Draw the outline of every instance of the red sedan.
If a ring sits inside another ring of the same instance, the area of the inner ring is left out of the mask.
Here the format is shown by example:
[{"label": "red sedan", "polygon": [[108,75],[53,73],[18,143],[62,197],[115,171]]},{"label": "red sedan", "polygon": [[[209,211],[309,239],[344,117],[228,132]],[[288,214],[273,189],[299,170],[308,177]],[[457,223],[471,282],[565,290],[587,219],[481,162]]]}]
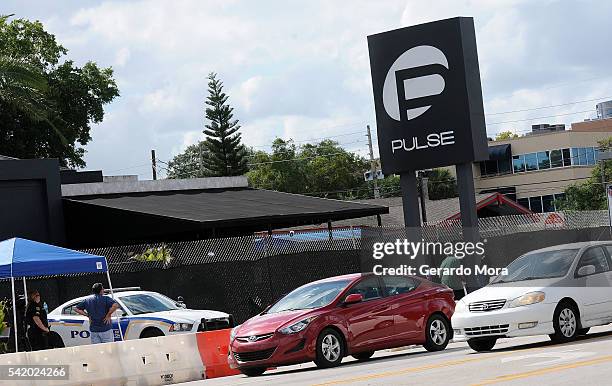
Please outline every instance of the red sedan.
[{"label": "red sedan", "polygon": [[332,367],[340,364],[344,356],[350,355],[359,360],[367,360],[378,350],[414,344],[420,344],[430,351],[444,350],[452,336],[450,320],[454,310],[454,297],[451,289],[418,277],[402,276],[375,276],[371,274],[353,274],[324,279],[301,286],[288,294],[260,314],[232,329],[229,356],[229,364],[249,376],[259,376],[269,367],[314,361],[319,367]]}]

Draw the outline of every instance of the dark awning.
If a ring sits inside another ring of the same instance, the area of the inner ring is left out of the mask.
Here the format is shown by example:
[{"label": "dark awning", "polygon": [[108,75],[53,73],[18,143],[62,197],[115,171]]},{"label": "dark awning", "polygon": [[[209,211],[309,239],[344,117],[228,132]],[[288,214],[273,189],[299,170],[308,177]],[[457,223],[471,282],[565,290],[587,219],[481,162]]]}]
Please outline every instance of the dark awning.
[{"label": "dark awning", "polygon": [[[84,240],[104,237],[109,242],[123,240],[172,239],[189,239],[225,235],[229,236],[270,229],[310,224],[320,224],[325,222],[356,218],[388,213],[388,207],[262,190],[243,188],[234,189],[217,189],[115,194],[105,194],[64,198],[67,225],[72,241],[92,245]],[[214,229],[213,234],[207,232]]]},{"label": "dark awning", "polygon": [[500,145],[488,146],[489,160],[507,160],[511,158],[511,144],[502,144]]}]

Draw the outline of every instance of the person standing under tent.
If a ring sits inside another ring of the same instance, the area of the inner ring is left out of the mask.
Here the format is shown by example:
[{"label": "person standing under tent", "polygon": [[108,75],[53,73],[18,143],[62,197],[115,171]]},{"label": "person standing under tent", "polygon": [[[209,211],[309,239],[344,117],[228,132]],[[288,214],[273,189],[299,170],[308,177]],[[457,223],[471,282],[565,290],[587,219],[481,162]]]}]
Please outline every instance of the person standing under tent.
[{"label": "person standing under tent", "polygon": [[84,299],[75,309],[76,312],[89,318],[90,322],[90,335],[92,344],[101,343],[109,343],[114,341],[114,335],[111,322],[112,315],[119,307],[118,303],[110,297],[104,295],[104,286],[100,283],[95,283],[92,287],[92,295]]},{"label": "person standing under tent", "polygon": [[28,331],[27,333],[31,348],[33,351],[49,349],[49,335],[50,331],[47,319],[47,313],[43,305],[39,291],[35,290],[29,293],[29,299],[26,311],[26,319],[28,327]]}]

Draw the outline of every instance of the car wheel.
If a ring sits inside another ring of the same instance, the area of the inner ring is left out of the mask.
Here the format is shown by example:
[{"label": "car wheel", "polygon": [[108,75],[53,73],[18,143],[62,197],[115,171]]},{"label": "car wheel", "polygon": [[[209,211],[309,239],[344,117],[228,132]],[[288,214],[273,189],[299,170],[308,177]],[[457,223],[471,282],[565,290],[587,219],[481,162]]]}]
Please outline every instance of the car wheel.
[{"label": "car wheel", "polygon": [[446,319],[446,318],[438,314],[434,314],[429,319],[426,326],[426,341],[424,345],[424,348],[429,351],[437,351],[444,350],[450,341],[451,333],[450,325]]},{"label": "car wheel", "polygon": [[147,328],[149,329],[145,329],[140,335],[140,338],[148,338],[153,337],[164,336],[163,332],[160,330],[156,328]]},{"label": "car wheel", "polygon": [[247,368],[240,368],[239,371],[243,374],[249,377],[253,377],[262,375],[266,370],[266,368],[264,367],[251,367]]},{"label": "car wheel", "polygon": [[578,335],[583,335],[581,336],[587,335],[588,331],[589,333],[590,328],[583,328],[578,330]]},{"label": "car wheel", "polygon": [[552,341],[557,342],[565,342],[573,340],[578,335],[579,327],[579,322],[578,313],[574,305],[568,302],[562,302],[557,307],[553,316],[553,324],[555,332],[554,334],[549,335]]},{"label": "car wheel", "polygon": [[369,359],[373,356],[374,352],[375,351],[369,351],[365,352],[362,352],[351,355],[356,359],[360,361],[364,361]]},{"label": "car wheel", "polygon": [[480,338],[476,339],[472,339],[468,340],[468,343],[469,347],[478,352],[484,352],[492,350],[492,349],[495,345],[497,340],[497,338]]},{"label": "car wheel", "polygon": [[344,339],[338,331],[330,328],[326,328],[318,335],[316,346],[316,357],[315,362],[318,367],[324,368],[336,366],[340,364],[344,356]]}]

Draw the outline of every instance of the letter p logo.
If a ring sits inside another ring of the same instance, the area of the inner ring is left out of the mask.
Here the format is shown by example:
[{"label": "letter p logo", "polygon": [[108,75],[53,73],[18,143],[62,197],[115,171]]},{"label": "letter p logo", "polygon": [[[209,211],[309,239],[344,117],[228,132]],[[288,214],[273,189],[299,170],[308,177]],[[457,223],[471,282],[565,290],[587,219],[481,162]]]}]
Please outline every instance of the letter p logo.
[{"label": "letter p logo", "polygon": [[431,97],[441,94],[445,87],[445,81],[442,74],[450,68],[445,54],[437,48],[432,46],[418,46],[409,49],[399,56],[388,70],[383,87],[383,103],[386,113],[393,119],[397,121],[407,121],[418,117],[427,111],[431,106]]}]

